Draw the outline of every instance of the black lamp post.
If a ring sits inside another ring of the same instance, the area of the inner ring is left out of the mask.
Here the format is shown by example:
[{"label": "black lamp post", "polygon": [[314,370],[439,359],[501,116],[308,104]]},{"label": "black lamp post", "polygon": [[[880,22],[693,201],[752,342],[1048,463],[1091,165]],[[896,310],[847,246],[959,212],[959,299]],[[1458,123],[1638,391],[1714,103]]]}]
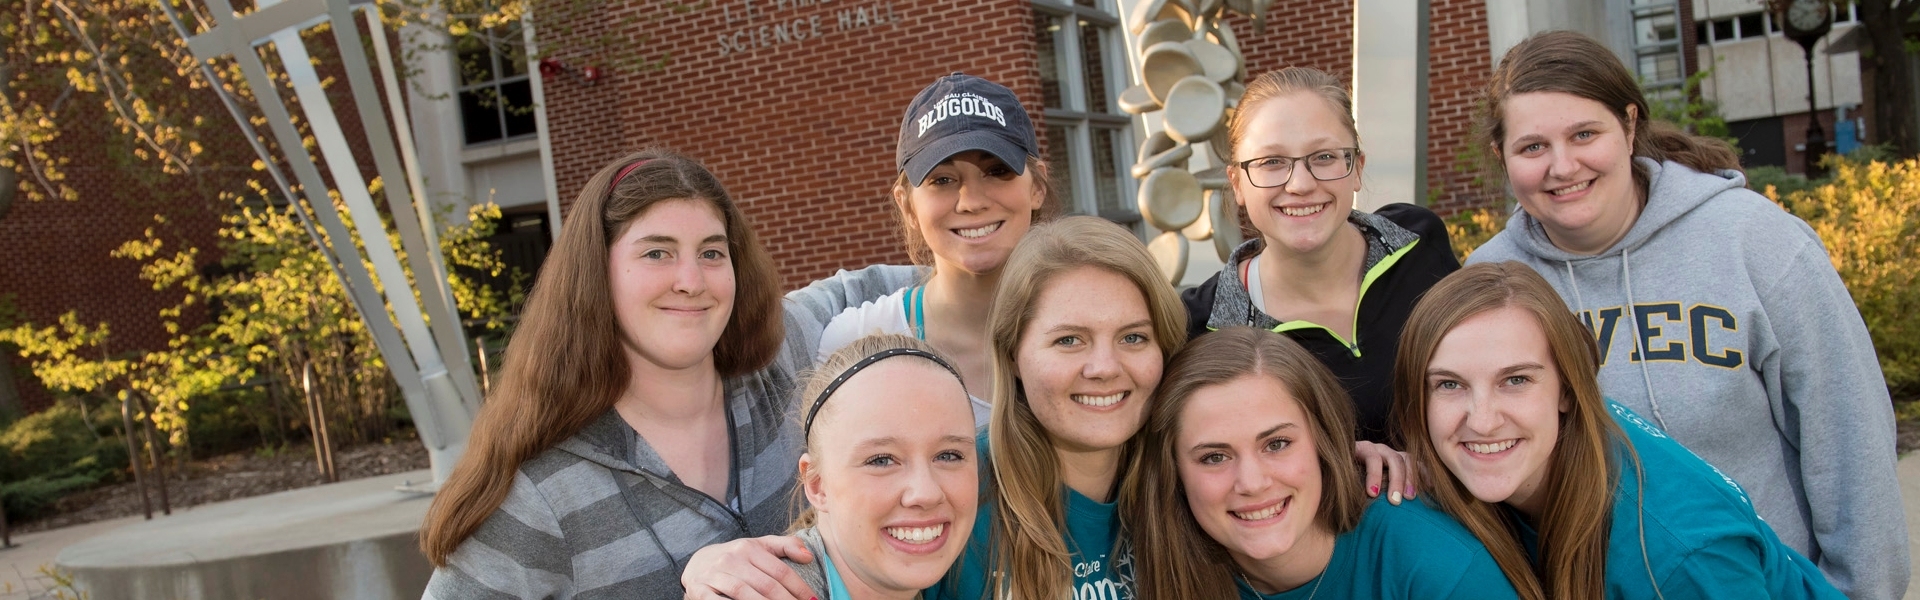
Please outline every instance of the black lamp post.
[{"label": "black lamp post", "polygon": [[1830,31],[1832,24],[1832,14],[1829,0],[1789,0],[1775,17],[1782,22],[1785,35],[1802,46],[1806,62],[1809,106],[1809,124],[1806,135],[1805,148],[1805,174],[1808,179],[1818,178],[1822,173],[1819,161],[1826,148],[1825,133],[1818,117],[1816,98],[1816,87],[1813,67],[1814,49],[1819,39]]}]

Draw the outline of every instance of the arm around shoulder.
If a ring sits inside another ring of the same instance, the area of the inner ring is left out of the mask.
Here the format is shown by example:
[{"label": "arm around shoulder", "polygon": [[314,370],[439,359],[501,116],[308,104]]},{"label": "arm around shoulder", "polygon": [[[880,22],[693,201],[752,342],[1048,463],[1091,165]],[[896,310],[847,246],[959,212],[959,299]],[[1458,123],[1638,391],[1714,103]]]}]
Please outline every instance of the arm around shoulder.
[{"label": "arm around shoulder", "polygon": [[786,321],[788,352],[809,359],[817,352],[821,333],[832,319],[845,310],[915,283],[921,275],[920,267],[892,265],[875,265],[852,271],[843,270],[787,294],[784,305]]}]

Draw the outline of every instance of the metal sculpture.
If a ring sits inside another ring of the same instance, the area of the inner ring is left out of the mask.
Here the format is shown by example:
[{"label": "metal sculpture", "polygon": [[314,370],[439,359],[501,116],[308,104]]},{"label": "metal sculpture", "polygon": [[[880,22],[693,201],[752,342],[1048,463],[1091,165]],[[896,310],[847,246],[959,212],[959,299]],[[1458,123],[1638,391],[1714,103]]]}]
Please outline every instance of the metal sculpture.
[{"label": "metal sculpture", "polygon": [[[253,146],[283,195],[290,201],[304,196],[313,214],[291,201],[310,235],[329,260],[399,386],[429,456],[433,481],[404,489],[431,493],[447,478],[462,452],[481,398],[431,224],[384,28],[373,4],[343,0],[263,0],[252,13],[236,14],[229,0],[205,0],[216,23],[206,31],[191,35],[166,3],[161,3],[203,70],[218,58],[235,60],[299,186],[296,191],[257,135],[240,106],[222,90],[222,100]],[[379,174],[393,221],[419,288],[409,284],[359,166],[365,162],[354,154],[299,34],[327,23],[364,131],[367,151]],[[335,185],[330,188],[307,148],[258,49],[271,44]],[[362,10],[385,87],[376,86],[354,10]],[[340,197],[365,249],[363,256],[328,192]],[[327,232],[324,241],[314,228],[315,220]],[[379,284],[368,273],[364,264],[371,263]]]},{"label": "metal sculpture", "polygon": [[1147,0],[1138,4],[1127,25],[1138,55],[1134,62],[1138,84],[1127,89],[1119,99],[1123,111],[1157,120],[1163,127],[1145,140],[1131,174],[1140,181],[1137,203],[1142,218],[1160,232],[1149,243],[1149,248],[1170,280],[1178,283],[1184,276],[1192,243],[1208,241],[1223,261],[1242,240],[1237,210],[1227,196],[1228,181],[1224,164],[1209,142],[1224,131],[1224,125],[1245,89],[1248,74],[1239,44],[1226,17],[1233,12],[1251,17],[1255,31],[1262,29],[1270,0]]}]

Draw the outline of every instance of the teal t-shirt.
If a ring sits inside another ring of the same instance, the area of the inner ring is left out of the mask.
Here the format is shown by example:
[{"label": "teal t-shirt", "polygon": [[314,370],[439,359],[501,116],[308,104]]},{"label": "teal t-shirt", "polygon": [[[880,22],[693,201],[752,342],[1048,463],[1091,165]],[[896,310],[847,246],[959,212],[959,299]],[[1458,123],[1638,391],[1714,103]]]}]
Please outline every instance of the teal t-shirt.
[{"label": "teal t-shirt", "polygon": [[1373,599],[1429,599],[1504,600],[1517,598],[1517,594],[1482,543],[1455,519],[1420,499],[1410,499],[1397,506],[1383,500],[1371,501],[1355,529],[1337,537],[1330,563],[1321,576],[1295,589],[1269,595],[1258,594],[1244,579],[1235,582],[1242,600]]},{"label": "teal t-shirt", "polygon": [[[1770,526],[1757,516],[1749,498],[1738,484],[1624,405],[1608,400],[1609,408],[1638,456],[1644,480],[1644,490],[1623,448],[1618,454],[1622,474],[1615,494],[1606,573],[1607,597],[1620,599],[1665,598],[1716,599],[1772,598],[1777,599],[1844,599],[1812,562],[1780,541]],[[1536,532],[1523,524],[1520,528],[1525,548],[1538,560]]]},{"label": "teal t-shirt", "polygon": [[[1121,526],[1116,503],[1099,503],[1062,485],[1066,525],[1065,540],[1073,570],[1072,600],[1130,600],[1134,597],[1133,588],[1134,574],[1131,554],[1124,546],[1116,552],[1115,545]],[[990,579],[987,562],[992,550],[993,504],[988,494],[987,483],[992,470],[986,427],[978,429],[976,444],[980,468],[981,493],[977,516],[962,557],[944,579],[924,591],[924,598],[931,600],[976,600],[988,598],[987,591]]]},{"label": "teal t-shirt", "polygon": [[822,566],[829,588],[825,597],[831,599],[846,599],[852,597],[836,567],[828,554],[823,552],[819,557],[822,562]]}]

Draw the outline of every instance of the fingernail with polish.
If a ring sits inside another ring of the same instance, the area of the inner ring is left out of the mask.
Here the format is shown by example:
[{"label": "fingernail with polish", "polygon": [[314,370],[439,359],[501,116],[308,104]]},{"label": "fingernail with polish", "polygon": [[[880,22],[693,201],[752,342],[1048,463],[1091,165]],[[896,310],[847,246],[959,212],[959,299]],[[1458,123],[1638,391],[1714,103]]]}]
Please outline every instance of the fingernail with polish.
[{"label": "fingernail with polish", "polygon": [[1377,497],[1379,492],[1379,485],[1370,485],[1368,489],[1370,497]]},{"label": "fingernail with polish", "polygon": [[1400,491],[1396,490],[1390,493],[1389,497],[1389,501],[1393,504],[1398,505],[1402,500],[1402,495]]}]

